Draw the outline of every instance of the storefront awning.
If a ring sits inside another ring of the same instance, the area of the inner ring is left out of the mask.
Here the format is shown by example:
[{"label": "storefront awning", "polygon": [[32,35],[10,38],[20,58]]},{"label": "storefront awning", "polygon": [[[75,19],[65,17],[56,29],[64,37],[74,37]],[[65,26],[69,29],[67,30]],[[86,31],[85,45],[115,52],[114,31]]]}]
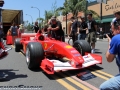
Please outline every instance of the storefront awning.
[{"label": "storefront awning", "polygon": [[105,18],[107,19],[102,19],[102,23],[104,23],[111,22],[113,18]]},{"label": "storefront awning", "polygon": [[100,23],[100,20],[94,20],[98,23]]}]

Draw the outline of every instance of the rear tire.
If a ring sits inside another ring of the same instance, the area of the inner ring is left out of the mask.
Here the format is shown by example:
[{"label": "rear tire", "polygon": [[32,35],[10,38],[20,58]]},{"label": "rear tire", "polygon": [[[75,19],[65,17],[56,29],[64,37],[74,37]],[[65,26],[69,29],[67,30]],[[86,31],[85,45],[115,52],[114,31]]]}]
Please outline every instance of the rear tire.
[{"label": "rear tire", "polygon": [[22,39],[19,38],[15,39],[15,43],[14,41],[15,47],[15,52],[20,52],[20,51],[22,48],[22,43],[21,45],[20,40]]},{"label": "rear tire", "polygon": [[78,40],[74,42],[73,46],[78,52],[79,50],[79,52],[82,56],[85,55],[85,52],[91,53],[91,47],[89,43],[87,41],[83,40]]},{"label": "rear tire", "polygon": [[28,66],[29,69],[34,69],[39,68],[39,67],[41,63],[44,58],[44,51],[41,44],[37,42],[32,42],[28,43],[26,51],[26,62]]}]

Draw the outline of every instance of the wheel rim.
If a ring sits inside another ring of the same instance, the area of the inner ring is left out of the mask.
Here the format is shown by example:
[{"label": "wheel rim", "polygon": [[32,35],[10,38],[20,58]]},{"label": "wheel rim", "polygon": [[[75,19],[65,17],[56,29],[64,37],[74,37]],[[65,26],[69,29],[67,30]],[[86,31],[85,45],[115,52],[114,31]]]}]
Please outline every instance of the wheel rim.
[{"label": "wheel rim", "polygon": [[82,51],[82,47],[78,44],[73,47],[78,51],[79,51],[80,54],[84,53]]},{"label": "wheel rim", "polygon": [[26,54],[26,61],[28,65],[30,61],[30,52],[28,48],[27,47]]}]

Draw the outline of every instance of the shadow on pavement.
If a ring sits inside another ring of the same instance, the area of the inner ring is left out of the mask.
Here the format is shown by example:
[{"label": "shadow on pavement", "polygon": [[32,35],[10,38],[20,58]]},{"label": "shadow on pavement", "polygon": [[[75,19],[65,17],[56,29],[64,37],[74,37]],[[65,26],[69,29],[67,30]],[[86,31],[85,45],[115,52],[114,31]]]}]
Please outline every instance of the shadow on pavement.
[{"label": "shadow on pavement", "polygon": [[40,68],[36,68],[38,69],[31,69],[32,72],[40,72],[44,71]]},{"label": "shadow on pavement", "polygon": [[19,70],[7,69],[9,70],[5,69],[7,70],[2,69],[4,70],[0,70],[0,74],[5,73],[6,76],[7,74],[7,77],[2,79],[2,78],[1,76],[0,82],[9,81],[13,79],[20,78],[27,78],[29,76],[22,74],[18,74],[16,75],[15,71],[19,71]]}]

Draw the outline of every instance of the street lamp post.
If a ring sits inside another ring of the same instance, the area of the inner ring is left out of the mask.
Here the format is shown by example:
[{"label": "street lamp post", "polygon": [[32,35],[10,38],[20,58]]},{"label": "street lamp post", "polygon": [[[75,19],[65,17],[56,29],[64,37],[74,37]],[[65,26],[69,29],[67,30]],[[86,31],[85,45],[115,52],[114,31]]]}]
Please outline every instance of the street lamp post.
[{"label": "street lamp post", "polygon": [[32,23],[33,25],[33,19],[31,15],[27,14],[26,15],[31,17]]},{"label": "street lamp post", "polygon": [[36,7],[31,6],[33,7],[30,8],[34,8],[38,9],[39,13],[39,29],[41,29],[40,24],[40,9],[39,9]]}]

